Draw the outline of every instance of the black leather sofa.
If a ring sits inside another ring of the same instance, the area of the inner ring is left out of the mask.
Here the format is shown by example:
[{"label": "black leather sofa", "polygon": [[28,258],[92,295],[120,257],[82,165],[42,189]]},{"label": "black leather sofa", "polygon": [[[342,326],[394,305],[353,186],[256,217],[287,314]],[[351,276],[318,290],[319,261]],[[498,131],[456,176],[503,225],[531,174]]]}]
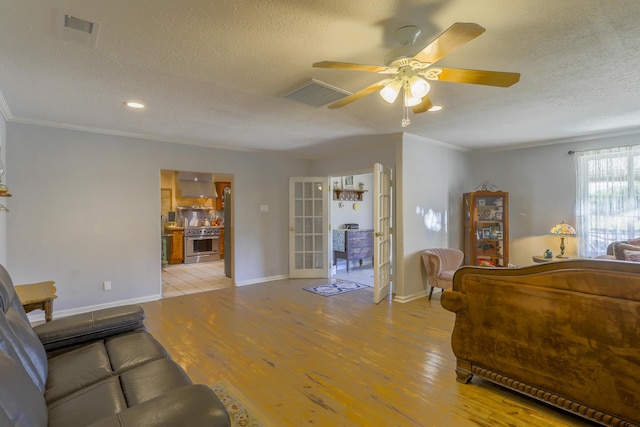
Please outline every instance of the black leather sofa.
[{"label": "black leather sofa", "polygon": [[230,426],[229,416],[221,402],[207,386],[193,384],[182,368],[171,359],[165,348],[144,329],[144,311],[139,306],[124,306],[61,318],[32,328],[13,287],[11,279],[5,268],[0,265],[0,426],[56,427],[83,426],[105,427],[142,426]]}]

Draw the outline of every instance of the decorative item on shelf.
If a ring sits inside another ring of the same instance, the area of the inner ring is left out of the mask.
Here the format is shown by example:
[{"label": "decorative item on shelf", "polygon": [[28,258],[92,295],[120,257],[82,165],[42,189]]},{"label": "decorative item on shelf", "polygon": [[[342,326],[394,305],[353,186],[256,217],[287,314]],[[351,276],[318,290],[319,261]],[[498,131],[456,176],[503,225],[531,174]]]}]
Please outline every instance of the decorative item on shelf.
[{"label": "decorative item on shelf", "polygon": [[496,191],[498,186],[494,185],[491,181],[483,181],[474,189],[477,191]]},{"label": "decorative item on shelf", "polygon": [[364,183],[360,182],[359,185],[359,190],[362,190],[360,191],[364,190]]},{"label": "decorative item on shelf", "polygon": [[548,249],[544,252],[544,258],[549,259],[551,259],[553,256],[552,252]]},{"label": "decorative item on shelf", "polygon": [[354,184],[353,175],[348,175],[350,176],[344,176],[343,179],[343,184],[342,188],[345,189],[354,189]]},{"label": "decorative item on shelf", "polygon": [[568,224],[563,222],[552,227],[550,231],[551,234],[558,235],[561,237],[560,251],[561,251],[557,258],[569,258],[564,253],[565,248],[564,239],[567,236],[575,236],[576,232],[575,228]]},{"label": "decorative item on shelf", "polygon": [[367,190],[343,189],[333,189],[333,200],[348,201],[363,201],[363,195]]}]

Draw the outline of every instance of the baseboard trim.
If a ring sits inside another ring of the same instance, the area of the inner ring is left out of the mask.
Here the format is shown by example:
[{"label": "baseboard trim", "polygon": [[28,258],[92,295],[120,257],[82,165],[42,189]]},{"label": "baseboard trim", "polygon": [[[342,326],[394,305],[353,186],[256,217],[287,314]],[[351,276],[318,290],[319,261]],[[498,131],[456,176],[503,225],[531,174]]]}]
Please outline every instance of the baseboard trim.
[{"label": "baseboard trim", "polygon": [[402,303],[406,303],[420,298],[428,297],[428,291],[424,290],[414,294],[406,296],[399,296],[396,294],[394,294],[393,301]]},{"label": "baseboard trim", "polygon": [[244,281],[236,281],[236,286],[241,287],[239,286],[244,286],[279,280],[284,280],[289,279],[289,275],[281,275],[277,276],[265,277],[263,278],[255,279]]},{"label": "baseboard trim", "polygon": [[[54,310],[53,314],[55,318],[64,317],[68,316],[102,309],[131,304],[138,304],[158,300],[162,298],[161,294],[156,294],[148,296],[109,302],[95,305],[87,306],[64,310]],[[29,313],[28,318],[31,323],[38,322],[42,322],[45,320],[43,311],[36,313]]]}]

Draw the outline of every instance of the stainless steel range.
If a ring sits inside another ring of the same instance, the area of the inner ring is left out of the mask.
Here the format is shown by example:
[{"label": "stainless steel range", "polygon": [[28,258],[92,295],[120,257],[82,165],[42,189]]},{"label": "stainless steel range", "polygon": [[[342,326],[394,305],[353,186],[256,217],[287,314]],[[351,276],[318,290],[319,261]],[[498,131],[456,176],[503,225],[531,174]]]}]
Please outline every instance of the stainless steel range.
[{"label": "stainless steel range", "polygon": [[186,264],[213,261],[220,260],[219,248],[220,248],[219,238],[220,231],[218,227],[186,227],[184,230],[184,263]]}]

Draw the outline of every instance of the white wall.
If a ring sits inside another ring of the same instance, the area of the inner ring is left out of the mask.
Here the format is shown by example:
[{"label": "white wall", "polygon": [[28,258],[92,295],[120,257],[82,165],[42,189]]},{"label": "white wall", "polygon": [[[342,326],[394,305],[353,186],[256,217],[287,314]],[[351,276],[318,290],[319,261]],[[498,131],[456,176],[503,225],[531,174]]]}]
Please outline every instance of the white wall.
[{"label": "white wall", "polygon": [[[568,154],[569,149],[576,151],[599,148],[640,144],[640,134],[594,138],[587,141],[579,141],[560,144],[493,152],[475,152],[470,155],[472,174],[472,179],[464,191],[473,191],[475,186],[486,180],[493,182],[498,188],[509,193],[510,263],[520,266],[533,264],[532,255],[541,255],[548,248],[555,254],[559,253],[560,238],[548,234],[553,225],[563,221],[575,226],[576,190],[576,174],[574,156]],[[573,238],[565,238],[566,254],[575,255],[577,250],[577,241]]]},{"label": "white wall", "polygon": [[[288,274],[288,180],[290,176],[307,175],[310,162],[284,156],[230,151],[164,143],[9,122],[7,126],[7,157],[11,158],[11,169],[7,172],[13,194],[7,240],[9,270],[16,284],[54,279],[58,289],[57,310],[68,309],[160,295],[161,289],[160,169],[210,171],[234,174],[234,218],[236,283],[243,284]],[[103,280],[112,280],[113,291],[101,291]],[[269,204],[269,212],[259,213],[260,204]]]},{"label": "white wall", "polygon": [[[452,149],[436,142],[409,134],[394,134],[383,136],[363,136],[362,139],[371,139],[368,148],[352,155],[340,155],[312,162],[315,175],[341,175],[358,170],[370,169],[376,161],[394,169],[394,251],[395,256],[394,275],[394,290],[396,301],[406,301],[425,295],[427,287],[421,265],[420,251],[429,247],[462,247],[461,212],[463,190],[471,179],[467,153]],[[441,218],[441,228],[427,226],[424,221],[430,210]]]},{"label": "white wall", "polygon": [[[510,214],[511,262],[522,265],[530,263],[531,255],[542,253],[549,246],[556,253],[557,239],[545,234],[558,221],[574,222],[575,178],[573,159],[566,151],[638,143],[638,135],[619,136],[565,144],[506,151],[464,153],[409,134],[362,136],[356,141],[357,151],[312,161],[274,155],[218,150],[7,122],[0,118],[0,142],[7,173],[5,180],[14,197],[6,201],[12,212],[0,217],[0,261],[7,266],[16,283],[55,280],[58,290],[57,310],[157,296],[161,288],[160,255],[160,169],[210,171],[234,175],[234,224],[237,283],[244,284],[288,274],[288,180],[290,176],[330,176],[367,173],[376,161],[394,169],[395,219],[394,252],[397,256],[395,288],[397,300],[408,300],[426,292],[419,254],[422,249],[435,246],[462,247],[461,212],[462,193],[473,190],[478,183],[489,180],[510,194]],[[442,228],[433,227],[433,221],[424,223],[429,210],[441,214]],[[100,290],[104,279],[114,282],[111,293]],[[269,204],[269,213],[258,212],[261,204]],[[569,240],[567,252],[576,251]]]},{"label": "white wall", "polygon": [[[344,223],[358,223],[360,229],[373,229],[373,198],[372,194],[373,188],[373,172],[366,174],[362,174],[354,175],[354,185],[358,188],[358,183],[362,182],[366,191],[363,195],[363,201],[340,201],[331,199],[331,229],[340,229]],[[333,182],[335,177],[332,177],[331,184],[333,189]],[[358,205],[358,210],[354,209],[354,205]],[[338,181],[341,178],[337,177]]]},{"label": "white wall", "polygon": [[[0,264],[7,267],[7,259],[6,252],[7,242],[6,235],[7,213],[0,213]],[[2,114],[0,114],[0,147],[2,148],[0,151],[0,158],[4,164],[6,170],[7,164],[6,139],[6,122]],[[10,208],[9,198],[3,198],[0,201],[5,207]],[[3,179],[3,183],[7,186],[6,175]]]},{"label": "white wall", "polygon": [[468,166],[468,154],[442,145],[433,141],[405,133],[400,150],[401,164],[397,175],[396,190],[400,202],[396,217],[396,234],[401,239],[396,257],[397,265],[396,280],[396,300],[409,300],[426,294],[427,288],[420,254],[423,249],[437,247],[450,247],[462,249],[462,193],[471,176]]}]

